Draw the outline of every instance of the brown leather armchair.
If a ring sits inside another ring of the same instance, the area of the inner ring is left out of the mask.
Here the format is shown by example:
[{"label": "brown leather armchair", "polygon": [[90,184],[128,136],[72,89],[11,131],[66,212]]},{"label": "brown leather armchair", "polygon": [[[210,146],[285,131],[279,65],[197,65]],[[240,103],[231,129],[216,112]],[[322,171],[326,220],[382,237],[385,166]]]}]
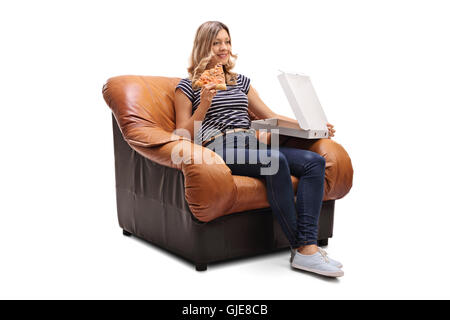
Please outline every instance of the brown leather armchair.
[{"label": "brown leather armchair", "polygon": [[[272,213],[266,196],[265,179],[234,175],[218,154],[193,142],[187,138],[173,133],[175,127],[174,92],[180,78],[129,75],[110,78],[103,87],[103,97],[112,111],[112,115],[115,161],[116,193],[118,220],[124,235],[134,235],[180,256],[194,263],[197,270],[205,270],[209,263],[265,253],[288,248],[289,244]],[[332,236],[335,200],[344,197],[352,187],[353,170],[350,158],[341,145],[330,139],[307,140],[280,135],[280,145],[311,150],[326,158],[325,190],[319,224],[319,245],[326,245]],[[175,147],[182,162],[173,161],[171,155]],[[257,132],[258,138],[270,144],[270,134],[264,137]],[[298,185],[298,178],[291,176],[295,193]],[[213,163],[199,163],[205,158],[214,159]],[[256,116],[250,112],[250,119],[257,120]]]}]

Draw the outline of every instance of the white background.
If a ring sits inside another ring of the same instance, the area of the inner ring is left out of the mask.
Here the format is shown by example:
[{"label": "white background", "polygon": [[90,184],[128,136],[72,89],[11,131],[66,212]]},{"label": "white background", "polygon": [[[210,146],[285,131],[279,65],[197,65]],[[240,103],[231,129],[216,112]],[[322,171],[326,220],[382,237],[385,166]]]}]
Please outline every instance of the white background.
[{"label": "white background", "polygon": [[[448,120],[450,78],[449,11],[444,1],[201,1],[129,1],[2,1],[0,5],[0,79],[1,105],[0,298],[79,299],[113,298],[162,299],[246,299],[449,298],[449,259],[448,154]],[[332,280],[290,270],[288,252],[212,265],[204,272],[198,272],[185,261],[134,238],[123,237],[116,216],[114,168],[111,114],[101,94],[101,88],[109,77],[127,74],[185,77],[196,28],[206,20],[220,20],[230,28],[234,52],[239,55],[234,71],[247,75],[267,105],[278,113],[293,117],[277,79],[278,69],[303,72],[310,75],[330,123],[335,125],[335,141],[343,145],[351,157],[354,169],[354,186],[346,197],[336,202],[334,235],[327,249],[330,256],[343,262],[345,277]]]}]

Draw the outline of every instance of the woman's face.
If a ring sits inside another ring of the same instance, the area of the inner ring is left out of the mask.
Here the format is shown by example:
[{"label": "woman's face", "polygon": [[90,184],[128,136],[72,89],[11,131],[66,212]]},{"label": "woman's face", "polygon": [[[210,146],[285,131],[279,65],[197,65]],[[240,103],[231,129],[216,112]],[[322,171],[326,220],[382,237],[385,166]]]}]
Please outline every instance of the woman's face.
[{"label": "woman's face", "polygon": [[207,69],[212,68],[218,63],[225,64],[227,63],[230,56],[231,48],[231,42],[228,34],[226,30],[222,29],[217,35],[213,42],[212,46],[212,50],[214,54],[214,58],[210,62],[207,67]]}]

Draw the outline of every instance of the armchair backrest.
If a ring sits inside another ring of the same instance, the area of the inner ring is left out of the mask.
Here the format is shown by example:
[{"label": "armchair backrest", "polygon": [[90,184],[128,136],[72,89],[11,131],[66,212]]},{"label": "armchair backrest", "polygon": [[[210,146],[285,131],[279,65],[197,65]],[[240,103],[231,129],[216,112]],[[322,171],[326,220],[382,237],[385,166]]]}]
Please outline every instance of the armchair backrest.
[{"label": "armchair backrest", "polygon": [[[131,144],[147,147],[155,146],[183,138],[172,133],[175,129],[175,112],[174,103],[175,89],[181,78],[171,77],[126,75],[110,78],[103,87],[103,97],[113,113],[125,139]],[[249,112],[251,120],[257,119],[253,113]]]}]

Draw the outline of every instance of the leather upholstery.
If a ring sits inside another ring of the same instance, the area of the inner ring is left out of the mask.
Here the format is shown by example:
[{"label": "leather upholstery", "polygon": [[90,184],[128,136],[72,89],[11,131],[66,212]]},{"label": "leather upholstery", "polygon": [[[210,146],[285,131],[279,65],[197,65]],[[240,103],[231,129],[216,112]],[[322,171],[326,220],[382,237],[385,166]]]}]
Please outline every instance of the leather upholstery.
[{"label": "leather upholstery", "polygon": [[[207,222],[228,214],[242,211],[269,207],[263,179],[231,175],[231,171],[219,155],[208,149],[194,143],[187,138],[173,133],[175,126],[174,92],[180,78],[174,78],[151,76],[138,76],[128,75],[110,78],[103,87],[103,95],[117,122],[123,137],[130,147],[143,156],[161,165],[181,170],[184,176],[185,198],[193,215],[202,222]],[[308,140],[290,137],[280,137],[280,144],[314,151],[326,158],[326,167],[324,201],[339,199],[346,195],[352,187],[353,169],[349,156],[342,146],[330,139]],[[270,144],[270,134],[261,134],[257,133],[258,139],[268,139],[262,141]],[[298,178],[291,176],[295,192],[297,188]],[[249,112],[251,120],[258,119],[253,113]],[[172,156],[175,150],[178,156],[175,160]]]}]

